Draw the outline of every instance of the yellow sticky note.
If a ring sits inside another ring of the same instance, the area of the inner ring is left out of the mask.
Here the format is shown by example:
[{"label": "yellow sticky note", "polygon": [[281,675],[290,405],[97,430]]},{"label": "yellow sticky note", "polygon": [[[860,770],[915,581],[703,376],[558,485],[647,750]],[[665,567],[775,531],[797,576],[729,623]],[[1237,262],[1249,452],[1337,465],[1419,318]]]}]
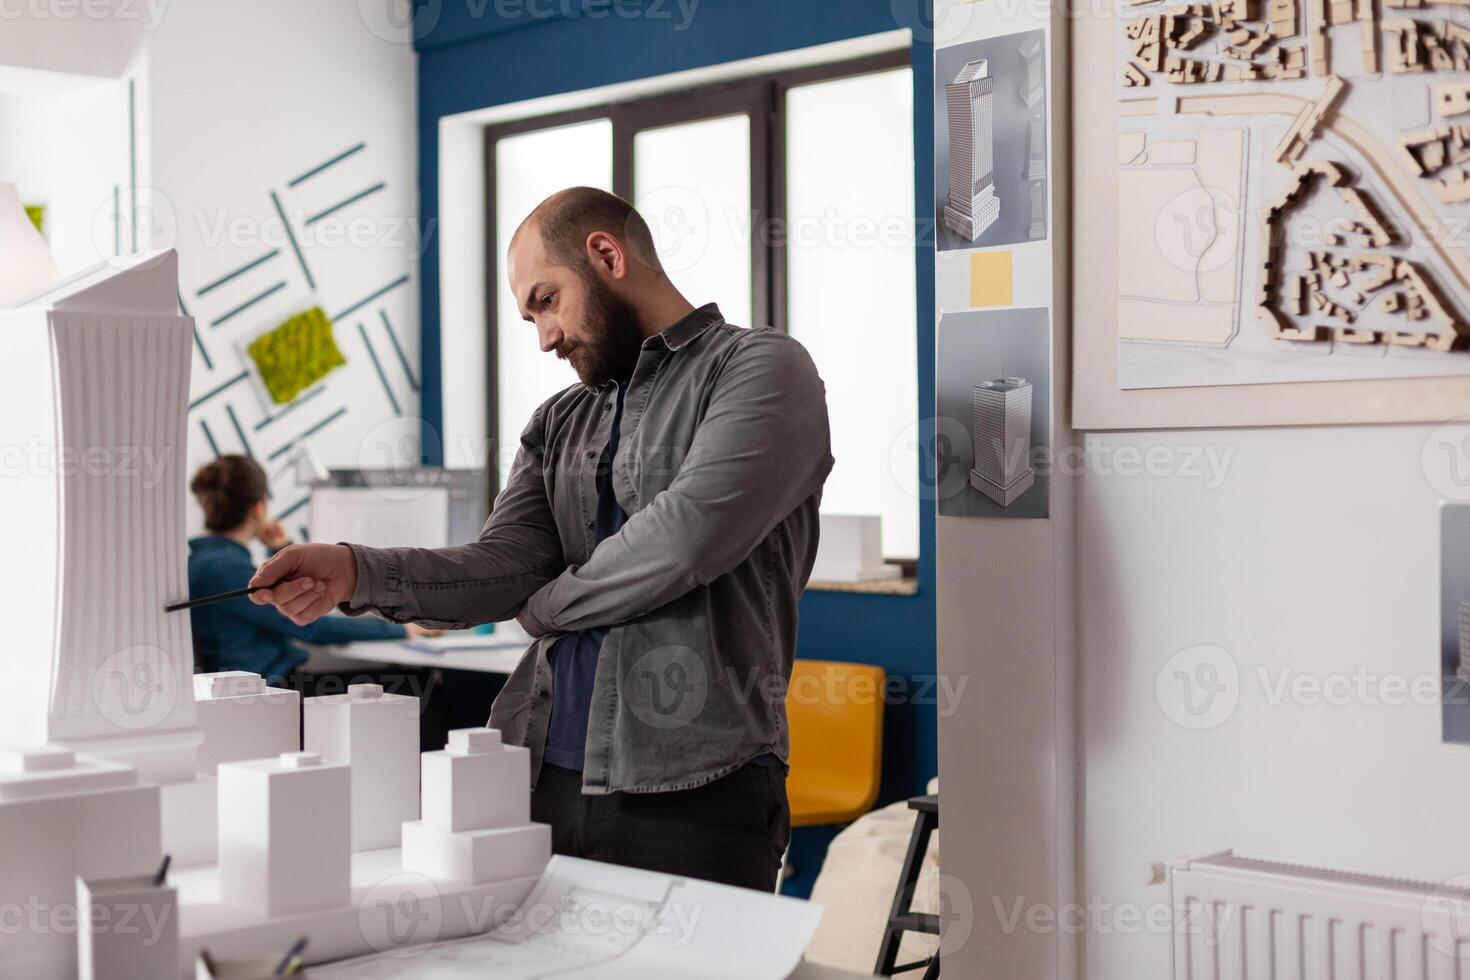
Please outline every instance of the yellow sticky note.
[{"label": "yellow sticky note", "polygon": [[1012,302],[1012,251],[972,252],[970,259],[970,302],[972,307],[1010,306]]}]

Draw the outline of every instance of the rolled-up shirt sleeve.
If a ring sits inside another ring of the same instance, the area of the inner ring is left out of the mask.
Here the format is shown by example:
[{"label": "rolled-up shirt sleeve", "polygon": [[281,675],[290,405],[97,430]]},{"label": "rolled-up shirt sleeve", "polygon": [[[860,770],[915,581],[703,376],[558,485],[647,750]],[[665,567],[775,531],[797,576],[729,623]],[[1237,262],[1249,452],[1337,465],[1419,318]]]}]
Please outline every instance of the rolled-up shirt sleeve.
[{"label": "rolled-up shirt sleeve", "polygon": [[707,410],[673,483],[629,518],[618,532],[599,543],[585,564],[568,567],[529,598],[517,618],[532,635],[611,626],[642,616],[734,569],[780,522],[810,496],[818,494],[833,464],[823,383],[806,349],[786,335],[772,331],[753,331],[744,338],[718,372]]},{"label": "rolled-up shirt sleeve", "polygon": [[540,407],[523,432],[510,474],[476,542],[445,548],[377,548],[349,543],[357,568],[357,584],[353,595],[340,608],[351,616],[371,611],[395,622],[416,622],[436,627],[455,629],[514,618],[529,596],[566,567],[547,489],[544,426],[545,406]]}]

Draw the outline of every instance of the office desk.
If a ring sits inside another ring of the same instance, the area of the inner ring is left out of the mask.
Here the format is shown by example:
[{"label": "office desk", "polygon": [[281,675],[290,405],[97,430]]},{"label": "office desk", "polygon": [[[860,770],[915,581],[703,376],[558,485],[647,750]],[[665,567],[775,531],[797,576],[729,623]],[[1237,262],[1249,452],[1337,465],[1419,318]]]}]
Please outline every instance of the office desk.
[{"label": "office desk", "polygon": [[500,638],[492,635],[486,637],[487,646],[471,650],[450,650],[432,653],[411,649],[401,640],[364,641],[340,646],[313,647],[307,670],[339,669],[330,661],[337,660],[469,671],[509,675],[531,642],[524,638]]}]

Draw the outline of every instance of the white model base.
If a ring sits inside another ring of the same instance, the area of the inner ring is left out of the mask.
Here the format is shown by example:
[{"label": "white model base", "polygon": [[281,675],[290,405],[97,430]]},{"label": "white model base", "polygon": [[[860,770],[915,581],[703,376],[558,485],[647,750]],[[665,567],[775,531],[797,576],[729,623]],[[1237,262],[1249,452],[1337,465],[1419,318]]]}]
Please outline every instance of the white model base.
[{"label": "white model base", "polygon": [[202,776],[191,781],[160,786],[163,851],[170,855],[173,867],[186,867],[216,863],[218,854],[217,803],[217,785],[213,776]]},{"label": "white model base", "polygon": [[481,884],[436,880],[403,870],[399,848],[353,853],[351,892],[345,905],[287,916],[273,917],[220,904],[217,869],[210,867],[187,869],[170,876],[179,893],[182,910],[179,946],[179,979],[194,978],[194,963],[201,947],[218,959],[247,959],[259,957],[262,950],[286,950],[303,933],[311,938],[304,958],[311,964],[491,931],[527,899],[543,868],[524,877]]},{"label": "white model base", "polygon": [[441,831],[425,825],[421,820],[402,824],[404,868],[433,878],[480,884],[502,879],[538,874],[551,856],[550,825],[530,823],[519,826],[454,832]]},{"label": "white model base", "polygon": [[969,479],[971,486],[983,493],[990,499],[1004,507],[1008,507],[1026,491],[1034,485],[1035,474],[1033,470],[1028,468],[1024,473],[1009,484],[1004,486],[991,482],[972,468]]}]

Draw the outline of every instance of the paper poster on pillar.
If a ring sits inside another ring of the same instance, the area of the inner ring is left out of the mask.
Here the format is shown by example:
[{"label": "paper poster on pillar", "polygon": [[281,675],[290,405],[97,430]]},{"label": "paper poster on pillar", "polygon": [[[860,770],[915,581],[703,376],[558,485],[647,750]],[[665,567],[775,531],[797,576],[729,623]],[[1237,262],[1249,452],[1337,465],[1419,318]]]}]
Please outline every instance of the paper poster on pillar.
[{"label": "paper poster on pillar", "polygon": [[935,486],[939,516],[1043,519],[1049,516],[1049,479],[1052,469],[1049,441],[1050,381],[1049,312],[1043,308],[946,313],[939,323],[938,350]]},{"label": "paper poster on pillar", "polygon": [[1470,504],[1443,503],[1441,507],[1440,522],[1440,674],[1442,681],[1442,737],[1444,742],[1470,744]]},{"label": "paper poster on pillar", "polygon": [[935,183],[936,245],[940,251],[1038,241],[1048,238],[1046,43],[1042,29],[989,37],[938,49],[935,54]]}]

